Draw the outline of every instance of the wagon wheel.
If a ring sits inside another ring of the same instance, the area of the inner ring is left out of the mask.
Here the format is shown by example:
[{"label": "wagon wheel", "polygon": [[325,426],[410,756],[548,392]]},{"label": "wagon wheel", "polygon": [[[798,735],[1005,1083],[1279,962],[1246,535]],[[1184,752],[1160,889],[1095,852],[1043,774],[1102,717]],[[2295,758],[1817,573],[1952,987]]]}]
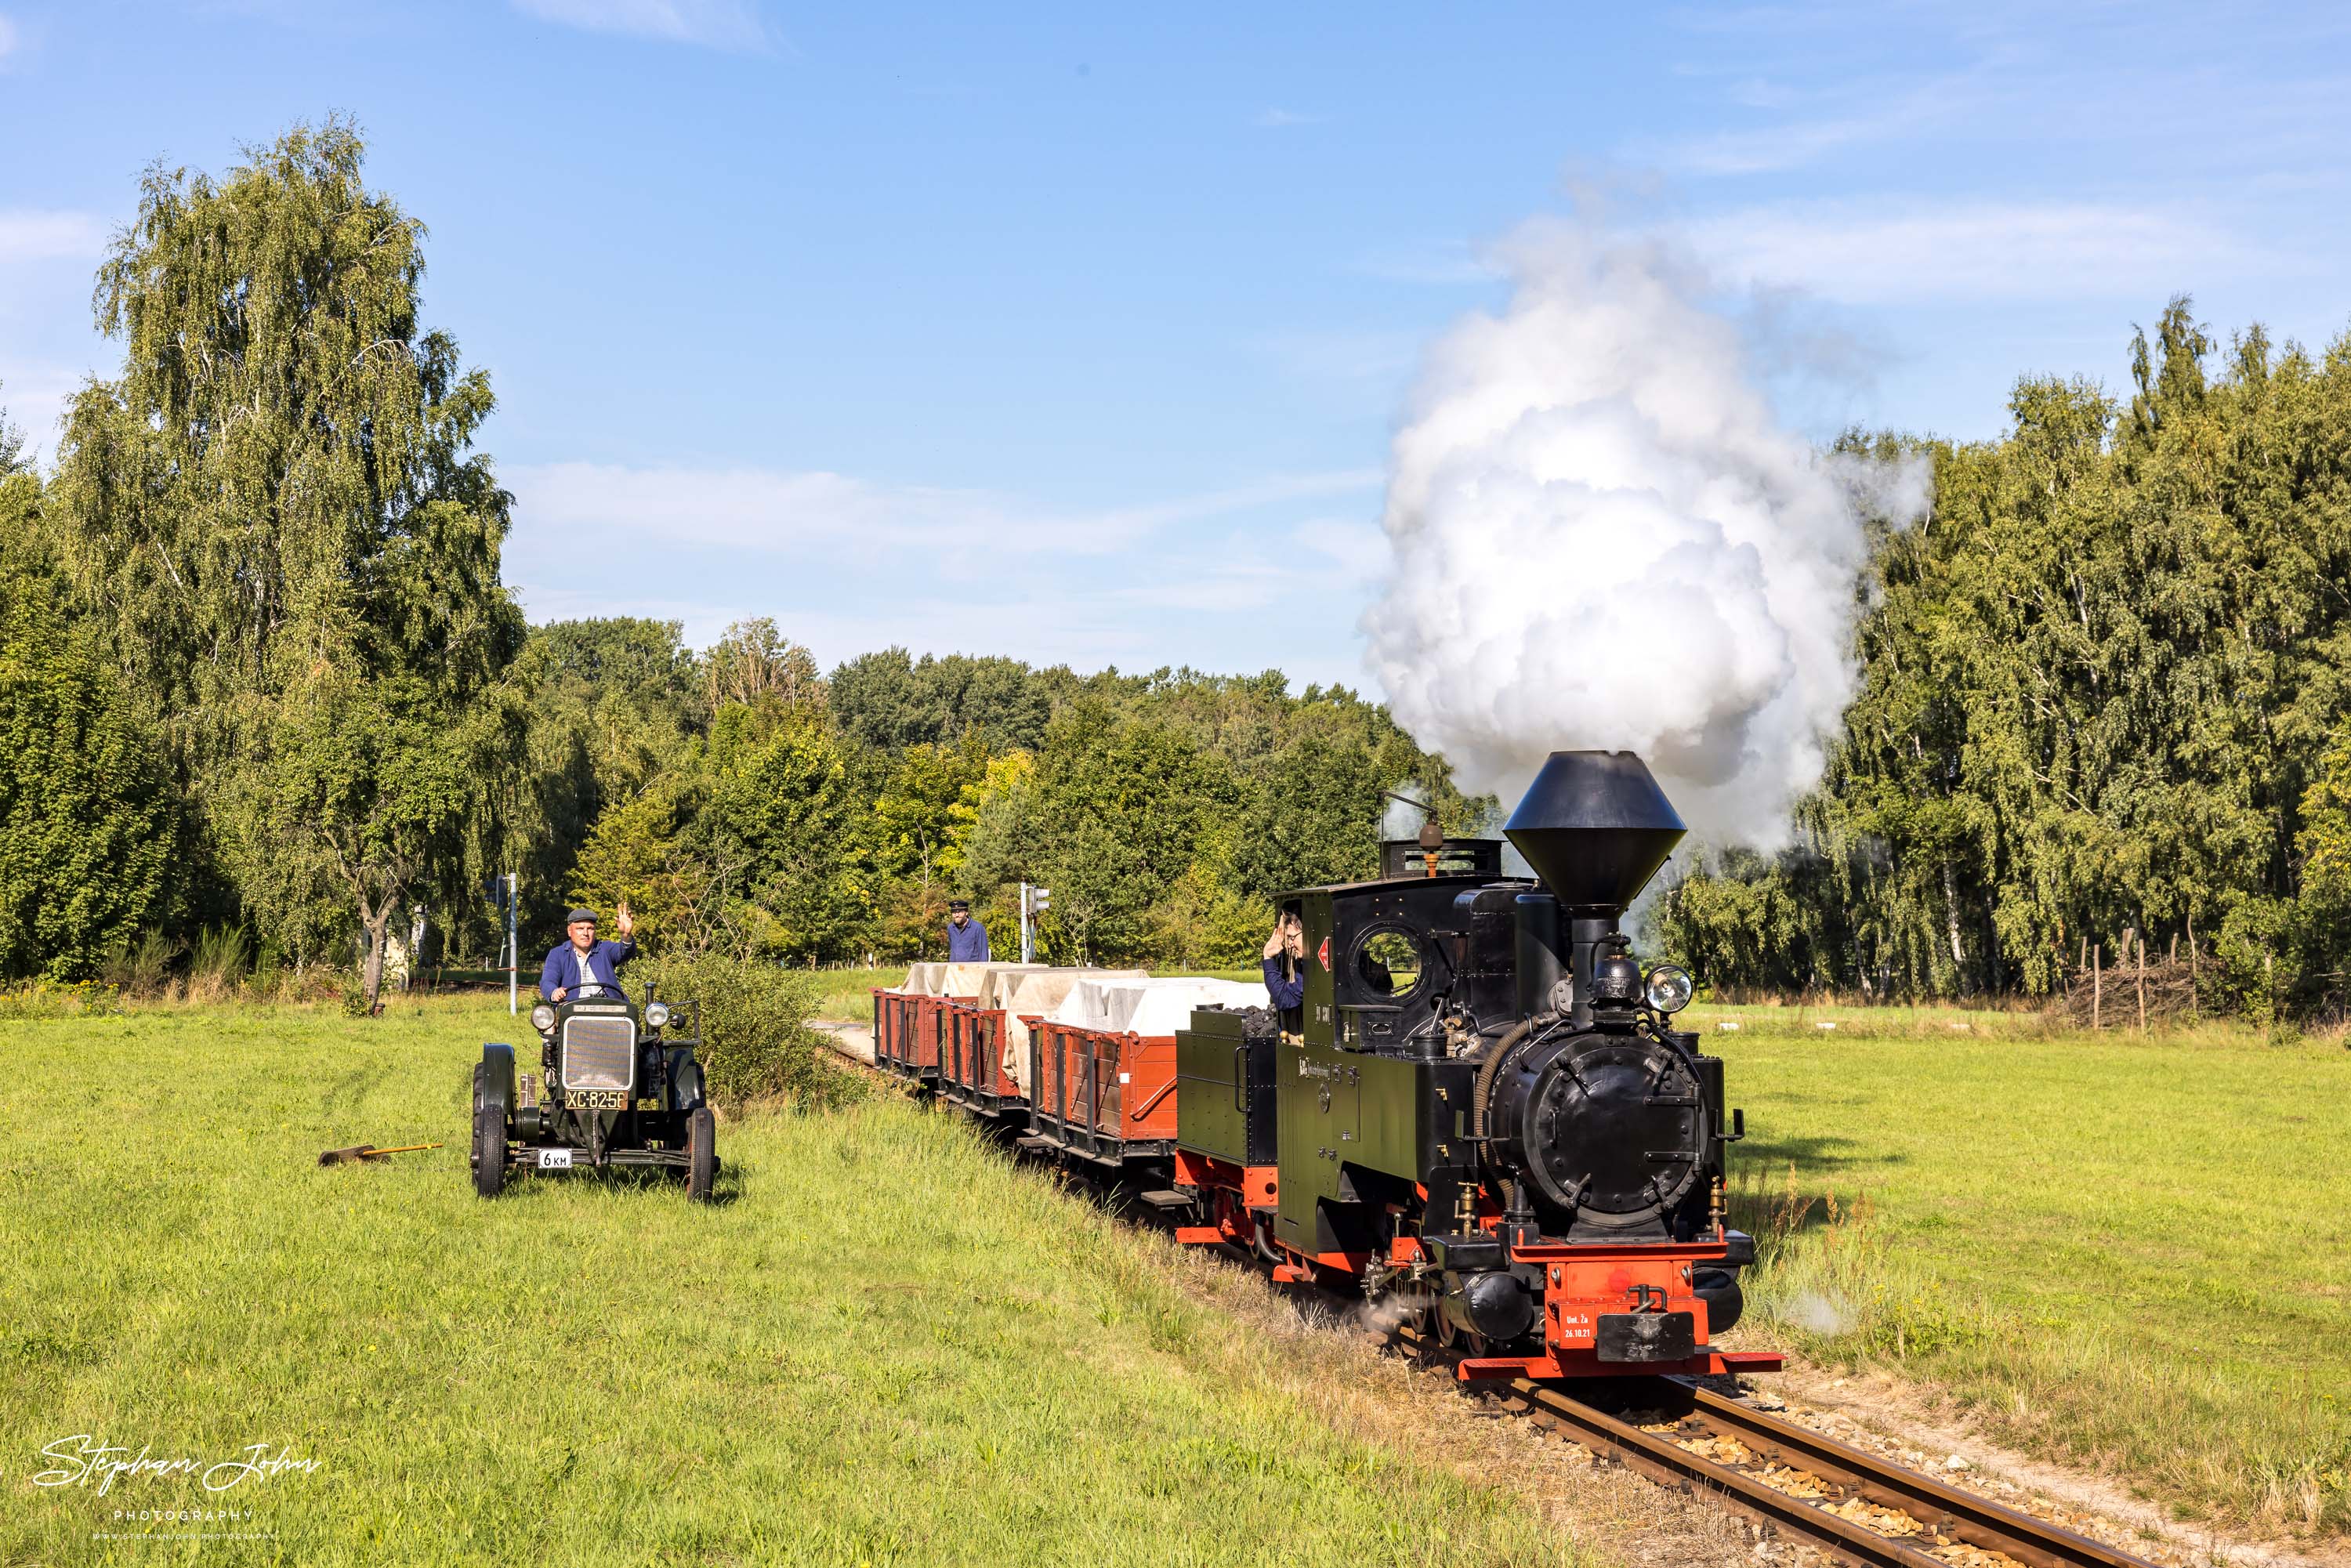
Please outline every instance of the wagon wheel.
[{"label": "wagon wheel", "polygon": [[690,1200],[706,1202],[710,1199],[717,1166],[715,1145],[715,1118],[709,1108],[701,1106],[688,1114],[688,1196]]},{"label": "wagon wheel", "polygon": [[472,1158],[474,1184],[478,1195],[486,1198],[501,1195],[507,1168],[504,1108],[486,1093],[487,1064],[475,1065],[473,1090],[473,1141]]}]

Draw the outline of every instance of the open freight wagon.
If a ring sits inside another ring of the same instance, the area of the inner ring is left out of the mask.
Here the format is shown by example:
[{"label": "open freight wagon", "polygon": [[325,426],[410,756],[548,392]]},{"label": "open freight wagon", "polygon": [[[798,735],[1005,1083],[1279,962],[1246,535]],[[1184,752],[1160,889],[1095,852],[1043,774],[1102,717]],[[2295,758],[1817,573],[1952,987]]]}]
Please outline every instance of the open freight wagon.
[{"label": "open freight wagon", "polygon": [[1196,977],[1082,980],[1050,1015],[1029,1018],[1030,1094],[1029,1147],[1053,1149],[1111,1166],[1171,1155],[1177,1134],[1176,1033],[1186,1027],[1195,1007],[1264,1008],[1269,999],[1263,985]]}]

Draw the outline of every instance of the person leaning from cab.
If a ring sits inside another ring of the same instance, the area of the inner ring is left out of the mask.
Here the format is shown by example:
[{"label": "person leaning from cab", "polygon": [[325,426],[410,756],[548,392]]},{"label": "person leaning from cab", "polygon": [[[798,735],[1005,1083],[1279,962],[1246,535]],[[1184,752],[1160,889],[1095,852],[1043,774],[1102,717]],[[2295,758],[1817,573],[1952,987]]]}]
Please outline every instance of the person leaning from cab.
[{"label": "person leaning from cab", "polygon": [[1304,990],[1304,934],[1298,914],[1287,910],[1280,915],[1262,951],[1262,975],[1270,1003],[1280,1016],[1281,1029],[1293,1034],[1302,1031],[1302,1004]]},{"label": "person leaning from cab", "polygon": [[585,908],[571,908],[567,917],[567,939],[548,952],[538,989],[547,999],[559,1003],[570,999],[620,998],[624,995],[617,969],[636,956],[632,915],[624,901],[616,907],[615,925],[622,941],[598,940],[596,914]]}]

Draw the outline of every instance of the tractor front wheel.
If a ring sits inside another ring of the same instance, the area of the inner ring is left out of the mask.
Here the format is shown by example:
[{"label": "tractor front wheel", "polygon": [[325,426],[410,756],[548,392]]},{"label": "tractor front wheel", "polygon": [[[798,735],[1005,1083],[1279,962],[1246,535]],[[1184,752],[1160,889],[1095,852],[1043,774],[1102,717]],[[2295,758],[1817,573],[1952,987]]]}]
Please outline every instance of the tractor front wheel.
[{"label": "tractor front wheel", "polygon": [[474,1120],[472,1157],[474,1184],[478,1195],[486,1198],[499,1197],[505,1184],[507,1166],[507,1146],[504,1106],[487,1092],[487,1068],[486,1064],[475,1067],[474,1092]]},{"label": "tractor front wheel", "polygon": [[715,1148],[715,1116],[707,1106],[695,1109],[688,1115],[688,1195],[691,1201],[705,1202],[710,1200],[717,1167],[717,1160]]}]

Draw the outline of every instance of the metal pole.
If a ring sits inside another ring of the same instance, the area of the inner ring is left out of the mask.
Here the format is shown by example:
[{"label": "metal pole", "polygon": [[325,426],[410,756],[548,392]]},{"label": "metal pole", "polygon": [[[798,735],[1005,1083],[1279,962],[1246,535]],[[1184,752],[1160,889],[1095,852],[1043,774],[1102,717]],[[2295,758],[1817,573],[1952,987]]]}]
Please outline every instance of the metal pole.
[{"label": "metal pole", "polygon": [[1024,881],[1019,885],[1020,962],[1025,965],[1033,962],[1033,945],[1030,923],[1029,885]]},{"label": "metal pole", "polygon": [[507,941],[509,973],[509,995],[510,1017],[518,1013],[518,944],[517,920],[517,906],[518,903],[518,882],[516,873],[507,874]]}]

